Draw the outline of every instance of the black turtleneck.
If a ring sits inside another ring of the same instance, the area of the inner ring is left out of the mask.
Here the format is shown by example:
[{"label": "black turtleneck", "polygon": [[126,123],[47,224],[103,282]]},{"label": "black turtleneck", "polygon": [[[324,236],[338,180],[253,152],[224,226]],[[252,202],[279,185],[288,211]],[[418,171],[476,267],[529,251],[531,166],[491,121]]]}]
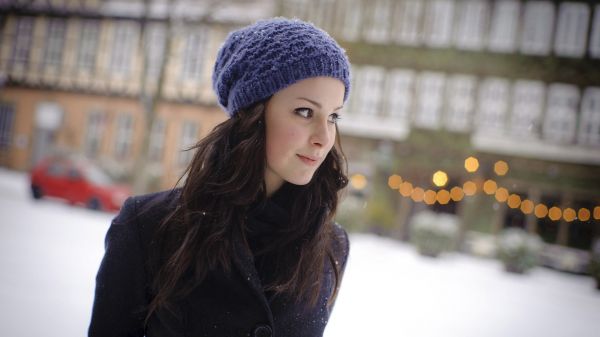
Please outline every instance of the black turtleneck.
[{"label": "black turtleneck", "polygon": [[246,238],[250,249],[254,256],[254,262],[263,285],[270,284],[274,280],[275,272],[275,258],[273,250],[274,245],[282,236],[290,224],[290,195],[292,187],[286,183],[269,198],[252,206],[248,214],[246,226]]}]

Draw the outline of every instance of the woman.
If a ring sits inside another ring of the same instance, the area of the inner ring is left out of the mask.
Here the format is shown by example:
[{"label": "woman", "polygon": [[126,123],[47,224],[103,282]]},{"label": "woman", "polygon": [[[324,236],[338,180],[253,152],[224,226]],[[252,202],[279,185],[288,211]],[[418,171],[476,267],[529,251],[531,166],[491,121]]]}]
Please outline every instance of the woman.
[{"label": "woman", "polygon": [[344,50],[322,30],[302,21],[276,18],[258,22],[230,34],[218,53],[213,75],[213,85],[220,104],[231,118],[219,125],[195,146],[196,153],[186,172],[187,178],[182,188],[128,199],[107,233],[105,255],[97,275],[95,300],[89,332],[93,336],[321,336],[336,298],[347,259],[349,246],[346,232],[333,222],[340,190],[346,186],[345,160],[335,145],[339,146],[336,123],[349,93],[350,66]]}]

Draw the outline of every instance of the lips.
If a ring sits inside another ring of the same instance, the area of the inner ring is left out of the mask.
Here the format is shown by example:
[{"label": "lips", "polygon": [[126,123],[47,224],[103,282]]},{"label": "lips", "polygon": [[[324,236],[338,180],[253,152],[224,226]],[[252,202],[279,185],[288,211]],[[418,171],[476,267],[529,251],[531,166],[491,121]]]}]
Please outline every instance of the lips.
[{"label": "lips", "polygon": [[297,154],[297,157],[303,162],[308,165],[312,166],[316,166],[319,162],[319,158],[314,156],[310,156]]}]

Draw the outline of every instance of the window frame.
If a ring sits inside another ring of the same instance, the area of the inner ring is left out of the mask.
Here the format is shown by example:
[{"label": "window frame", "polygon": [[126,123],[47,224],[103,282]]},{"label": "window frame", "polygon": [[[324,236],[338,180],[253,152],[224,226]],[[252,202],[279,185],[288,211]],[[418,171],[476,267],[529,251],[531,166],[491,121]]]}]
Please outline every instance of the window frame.
[{"label": "window frame", "polygon": [[199,123],[195,121],[190,120],[186,120],[181,123],[181,132],[179,142],[179,151],[177,151],[177,161],[178,166],[186,166],[190,163],[193,158],[194,152],[188,149],[196,143],[198,139]]},{"label": "window frame", "polygon": [[132,153],[134,130],[134,123],[135,123],[133,115],[130,113],[122,113],[117,116],[116,130],[114,154],[116,159],[126,159]]},{"label": "window frame", "polygon": [[93,72],[97,64],[97,58],[100,35],[100,27],[101,29],[100,21],[95,19],[83,19],[81,22],[81,30],[79,36],[79,41],[77,57],[77,69]]}]

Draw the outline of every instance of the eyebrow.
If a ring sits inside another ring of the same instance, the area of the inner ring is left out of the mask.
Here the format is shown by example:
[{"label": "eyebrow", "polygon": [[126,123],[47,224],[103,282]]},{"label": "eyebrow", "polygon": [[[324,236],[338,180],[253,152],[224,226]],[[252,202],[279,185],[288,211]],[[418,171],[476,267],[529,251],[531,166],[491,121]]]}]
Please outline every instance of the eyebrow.
[{"label": "eyebrow", "polygon": [[[297,99],[300,99],[305,100],[311,103],[316,106],[320,109],[322,109],[322,108],[321,104],[317,102],[307,98],[303,97],[297,97]],[[334,111],[335,111],[339,110],[343,108],[343,106],[340,106],[334,109]]]}]

